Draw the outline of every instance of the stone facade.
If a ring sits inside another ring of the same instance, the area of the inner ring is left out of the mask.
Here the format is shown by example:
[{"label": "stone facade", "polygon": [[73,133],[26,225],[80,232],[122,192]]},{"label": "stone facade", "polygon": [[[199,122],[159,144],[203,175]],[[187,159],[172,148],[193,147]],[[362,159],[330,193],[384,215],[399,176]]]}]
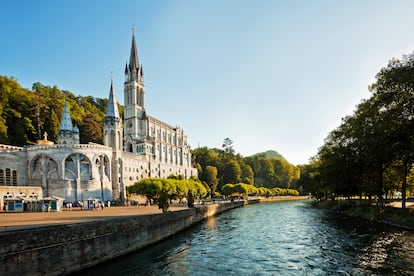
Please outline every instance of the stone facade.
[{"label": "stone facade", "polygon": [[171,175],[182,175],[187,179],[191,177],[197,177],[197,170],[192,166],[190,148],[187,142],[187,138],[180,127],[173,127],[157,119],[146,114],[144,100],[143,67],[139,64],[134,34],[131,49],[130,61],[125,70],[126,78],[124,85],[125,106],[124,111],[124,130],[119,114],[113,85],[111,81],[107,112],[104,119],[103,134],[104,145],[94,144],[79,144],[79,131],[77,127],[73,127],[68,106],[65,104],[60,127],[57,146],[47,142],[46,136],[40,145],[17,147],[6,145],[0,145],[0,186],[30,186],[43,187],[43,197],[56,196],[63,198],[67,201],[77,201],[92,197],[107,200],[117,199],[124,200],[126,187],[143,178],[150,177],[167,177]]}]

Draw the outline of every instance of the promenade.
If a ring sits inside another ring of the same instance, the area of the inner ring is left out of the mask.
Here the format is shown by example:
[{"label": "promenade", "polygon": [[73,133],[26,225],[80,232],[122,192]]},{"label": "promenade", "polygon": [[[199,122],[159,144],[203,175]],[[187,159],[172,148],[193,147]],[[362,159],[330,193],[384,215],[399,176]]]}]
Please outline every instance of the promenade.
[{"label": "promenade", "polygon": [[[30,212],[16,213],[0,212],[0,231],[9,231],[46,226],[78,223],[107,220],[111,219],[131,216],[157,214],[161,214],[162,210],[156,205],[149,206],[117,206],[105,207],[104,209],[82,210],[79,208],[74,208],[70,211],[66,208],[62,208],[62,211],[58,212]],[[252,203],[276,201],[299,200],[309,198],[306,196],[281,196],[257,200],[260,198],[251,198]],[[171,205],[168,211],[177,211],[189,208],[178,205]]]},{"label": "promenade", "polygon": [[[17,230],[45,226],[80,223],[105,220],[131,216],[155,214],[161,214],[162,212],[156,204],[148,207],[144,206],[139,207],[135,206],[130,206],[126,207],[122,206],[113,206],[109,208],[90,210],[80,210],[80,208],[72,208],[72,211],[68,211],[65,207],[61,212],[35,212],[13,213],[0,212],[0,231],[6,231]],[[171,206],[168,211],[174,211],[186,209],[188,207],[181,207]]]}]

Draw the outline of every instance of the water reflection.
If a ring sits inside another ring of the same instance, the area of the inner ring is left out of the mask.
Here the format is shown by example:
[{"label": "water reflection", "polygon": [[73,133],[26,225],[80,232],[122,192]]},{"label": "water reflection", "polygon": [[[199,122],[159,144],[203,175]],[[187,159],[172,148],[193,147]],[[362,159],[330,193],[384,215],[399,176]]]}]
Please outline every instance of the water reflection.
[{"label": "water reflection", "polygon": [[210,219],[166,241],[113,262],[86,271],[92,275],[203,275],[326,275],[414,275],[414,237],[413,233],[365,221],[348,218],[338,218],[327,212],[309,207],[305,202],[280,202],[274,203],[253,205],[231,211]]}]

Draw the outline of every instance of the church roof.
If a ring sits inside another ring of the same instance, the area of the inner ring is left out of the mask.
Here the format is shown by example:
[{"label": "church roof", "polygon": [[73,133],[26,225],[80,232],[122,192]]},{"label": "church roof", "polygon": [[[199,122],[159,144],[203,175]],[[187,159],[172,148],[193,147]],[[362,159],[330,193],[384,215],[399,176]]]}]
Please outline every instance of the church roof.
[{"label": "church roof", "polygon": [[60,129],[58,130],[65,130],[72,131],[73,127],[71,118],[68,107],[67,103],[65,101],[64,109],[61,120]]},{"label": "church roof", "polygon": [[110,94],[109,94],[107,110],[106,115],[106,117],[113,117],[118,118],[120,117],[119,114],[117,102],[115,96],[113,85],[113,80],[111,80]]}]

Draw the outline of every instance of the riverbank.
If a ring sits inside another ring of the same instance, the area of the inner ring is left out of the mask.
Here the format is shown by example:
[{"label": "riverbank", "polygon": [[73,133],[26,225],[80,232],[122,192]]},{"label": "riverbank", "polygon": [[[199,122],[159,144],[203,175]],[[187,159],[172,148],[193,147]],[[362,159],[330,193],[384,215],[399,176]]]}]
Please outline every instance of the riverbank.
[{"label": "riverbank", "polygon": [[393,206],[398,206],[398,204],[389,204],[386,206],[380,206],[378,207],[372,204],[368,201],[362,201],[361,203],[358,201],[336,200],[338,201],[317,201],[312,204],[316,207],[326,209],[339,214],[353,217],[357,217],[369,220],[371,220],[409,230],[414,230],[414,208],[409,208],[403,209]]},{"label": "riverbank", "polygon": [[[275,196],[273,197],[263,197],[257,198],[258,200],[257,204],[258,203],[274,202],[281,201],[287,201],[300,200],[304,200],[309,199],[309,196]],[[251,203],[250,201],[249,199],[249,203]],[[252,200],[254,200],[253,197]]]}]

